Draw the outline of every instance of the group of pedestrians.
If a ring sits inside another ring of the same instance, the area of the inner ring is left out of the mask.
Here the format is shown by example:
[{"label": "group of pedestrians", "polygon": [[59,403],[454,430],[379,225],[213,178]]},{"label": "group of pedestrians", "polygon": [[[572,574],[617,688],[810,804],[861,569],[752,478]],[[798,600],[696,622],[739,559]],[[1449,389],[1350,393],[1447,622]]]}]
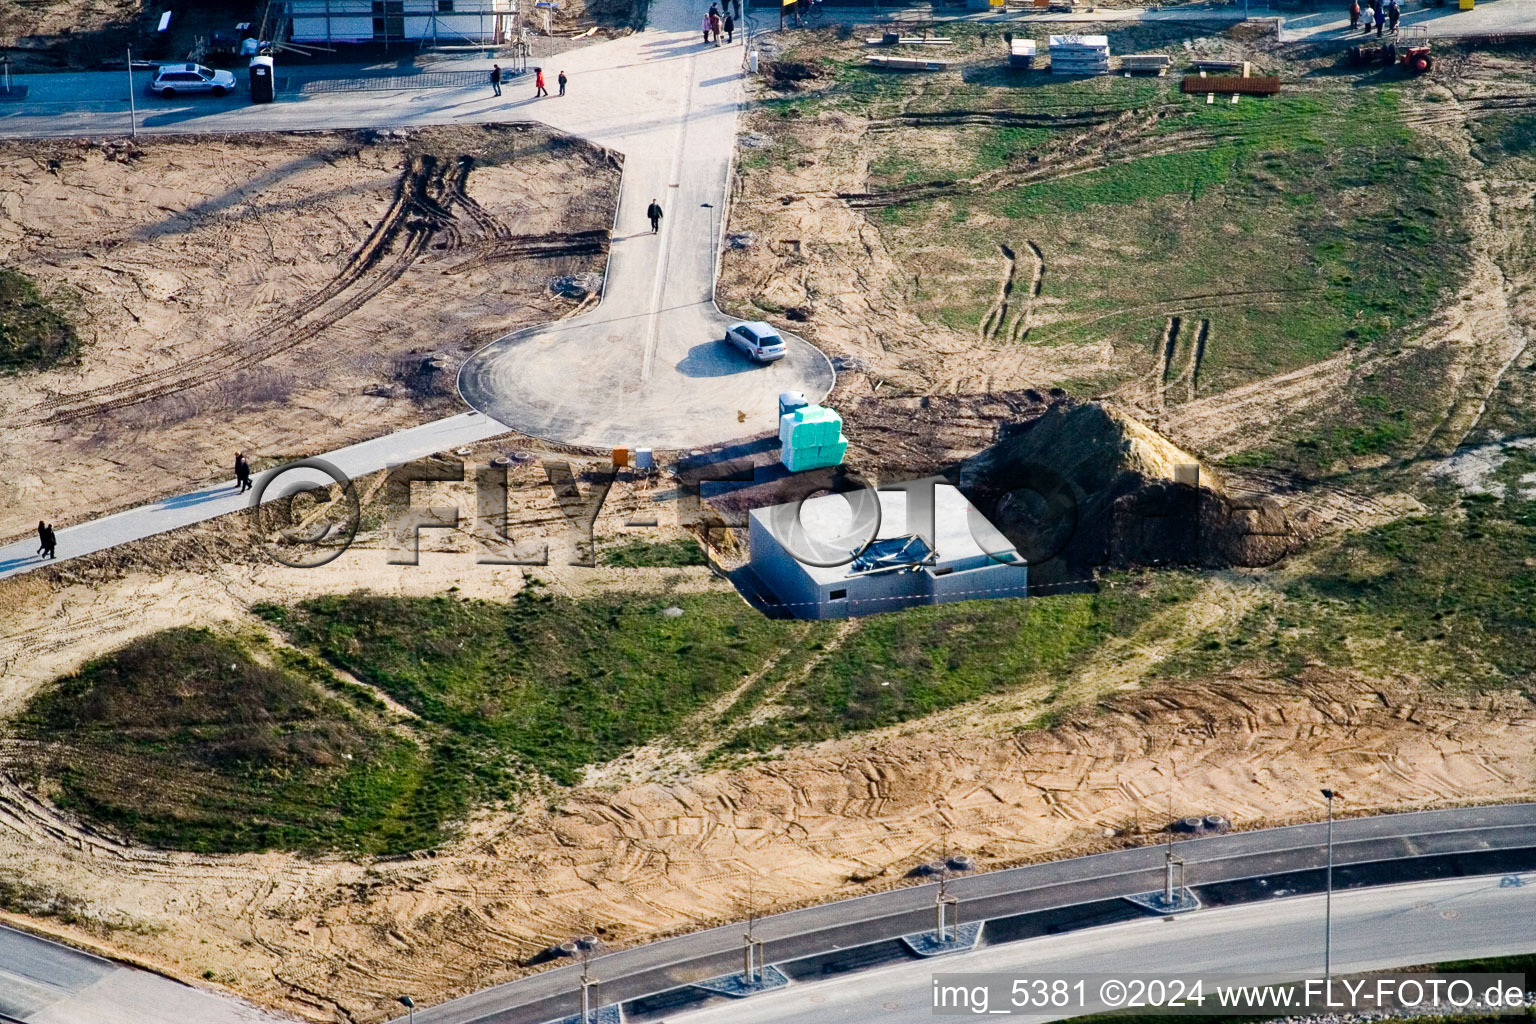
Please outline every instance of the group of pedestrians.
[{"label": "group of pedestrians", "polygon": [[723,0],[726,4],[726,9],[722,12],[718,3],[712,3],[704,16],[702,24],[703,40],[706,44],[713,41],[717,46],[721,44],[721,34],[725,36],[724,42],[728,44],[733,42],[736,19],[739,14],[739,0]]},{"label": "group of pedestrians", "polygon": [[56,535],[53,526],[41,520],[37,528],[40,545],[37,553],[40,557],[48,559],[56,559]]},{"label": "group of pedestrians", "polygon": [[[501,97],[504,77],[503,69],[497,64],[493,64],[490,74],[490,83],[495,97]],[[535,79],[535,98],[549,96],[543,71],[541,67],[533,68]],[[557,75],[558,96],[566,96],[568,77],[562,69]]]},{"label": "group of pedestrians", "polygon": [[1378,38],[1382,37],[1384,30],[1388,30],[1395,36],[1398,32],[1401,15],[1399,0],[1388,0],[1384,5],[1383,0],[1368,0],[1369,15],[1365,15],[1359,0],[1351,0],[1350,9],[1350,30],[1355,31],[1363,30],[1368,33],[1374,28]]},{"label": "group of pedestrians", "polygon": [[245,493],[252,488],[250,465],[242,452],[237,452],[234,461],[234,470],[238,489],[237,493]]}]

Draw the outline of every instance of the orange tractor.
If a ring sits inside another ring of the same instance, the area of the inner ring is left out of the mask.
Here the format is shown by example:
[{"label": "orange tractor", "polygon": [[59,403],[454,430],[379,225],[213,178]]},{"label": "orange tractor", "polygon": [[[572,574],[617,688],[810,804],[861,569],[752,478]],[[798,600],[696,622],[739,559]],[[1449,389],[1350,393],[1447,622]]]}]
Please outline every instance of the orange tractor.
[{"label": "orange tractor", "polygon": [[1427,73],[1433,66],[1433,59],[1428,45],[1401,47],[1394,43],[1388,43],[1382,46],[1351,46],[1346,53],[1350,66],[1360,67],[1376,65],[1401,65],[1406,72],[1415,75]]}]

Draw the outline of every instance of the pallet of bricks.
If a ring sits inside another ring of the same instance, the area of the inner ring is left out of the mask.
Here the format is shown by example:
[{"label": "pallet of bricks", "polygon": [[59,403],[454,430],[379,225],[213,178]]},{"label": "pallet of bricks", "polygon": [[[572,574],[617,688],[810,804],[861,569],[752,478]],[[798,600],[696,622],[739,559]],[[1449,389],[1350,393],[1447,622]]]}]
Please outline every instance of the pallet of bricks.
[{"label": "pallet of bricks", "polygon": [[1109,73],[1109,47],[1107,35],[1054,35],[1049,37],[1052,74],[1087,75],[1100,75]]}]

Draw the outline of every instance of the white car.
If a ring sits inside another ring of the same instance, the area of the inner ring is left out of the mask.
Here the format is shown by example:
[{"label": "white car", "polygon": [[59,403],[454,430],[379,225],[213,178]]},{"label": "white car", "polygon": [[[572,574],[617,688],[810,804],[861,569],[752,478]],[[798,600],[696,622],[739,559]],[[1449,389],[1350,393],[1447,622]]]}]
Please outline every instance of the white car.
[{"label": "white car", "polygon": [[756,362],[767,363],[783,358],[786,353],[785,343],[776,330],[767,322],[740,322],[727,329],[724,340],[728,344],[732,345]]},{"label": "white car", "polygon": [[168,97],[181,93],[193,93],[204,92],[216,96],[222,96],[234,90],[236,77],[227,70],[214,70],[194,63],[162,65],[158,68],[149,86],[149,93],[163,97]]}]

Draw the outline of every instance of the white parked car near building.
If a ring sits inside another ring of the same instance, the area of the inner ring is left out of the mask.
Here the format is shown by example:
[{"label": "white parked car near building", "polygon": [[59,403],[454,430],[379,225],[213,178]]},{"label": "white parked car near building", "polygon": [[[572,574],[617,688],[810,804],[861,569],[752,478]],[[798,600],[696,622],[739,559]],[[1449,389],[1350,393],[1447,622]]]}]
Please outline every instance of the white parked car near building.
[{"label": "white parked car near building", "polygon": [[166,64],[158,68],[149,86],[150,94],[168,97],[182,93],[208,93],[215,96],[222,96],[234,90],[235,78],[231,72],[224,70],[215,70],[196,64]]}]

